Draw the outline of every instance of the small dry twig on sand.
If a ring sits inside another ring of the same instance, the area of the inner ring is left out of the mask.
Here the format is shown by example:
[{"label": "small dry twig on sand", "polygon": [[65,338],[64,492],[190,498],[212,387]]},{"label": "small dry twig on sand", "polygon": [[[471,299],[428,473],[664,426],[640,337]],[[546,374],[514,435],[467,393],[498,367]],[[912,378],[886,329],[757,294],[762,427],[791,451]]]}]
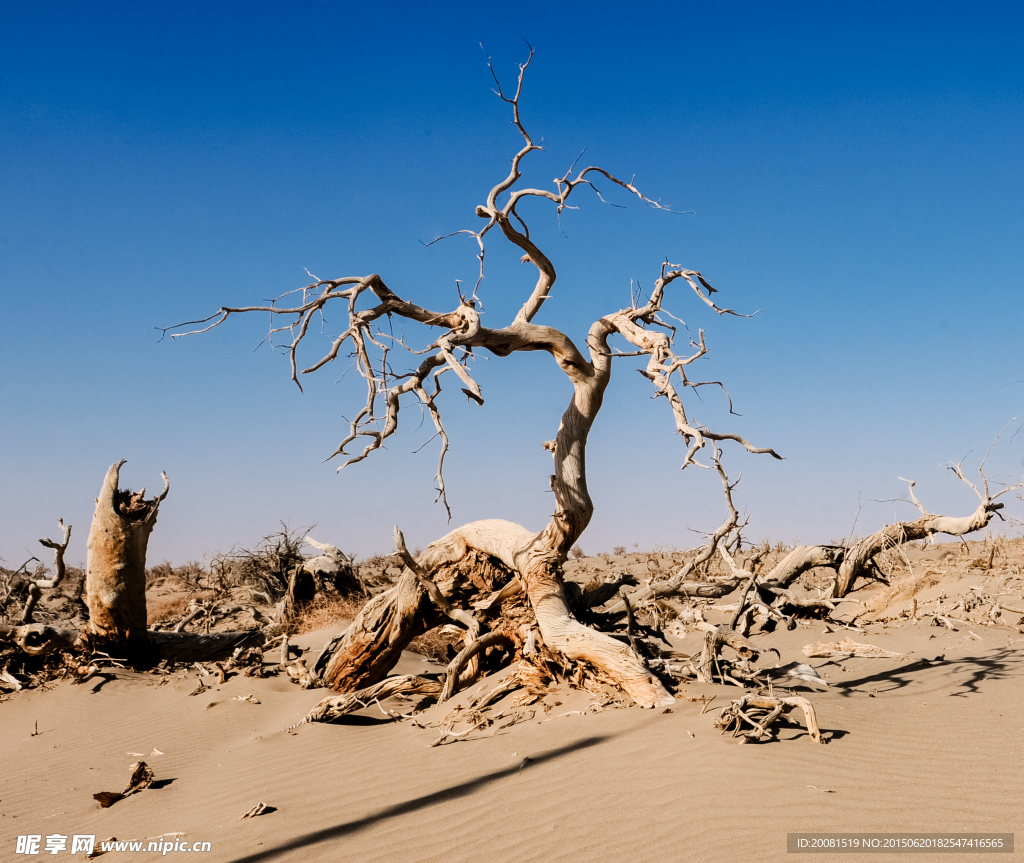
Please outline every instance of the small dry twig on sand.
[{"label": "small dry twig on sand", "polygon": [[256,817],[267,812],[268,808],[264,802],[259,802],[238,819],[243,820]]},{"label": "small dry twig on sand", "polygon": [[102,808],[108,808],[118,801],[130,795],[149,787],[154,779],[154,773],[145,762],[140,760],[131,765],[131,773],[128,783],[123,791],[119,793],[113,792],[100,792],[93,795]]},{"label": "small dry twig on sand", "polygon": [[826,643],[818,642],[805,646],[802,650],[805,656],[819,658],[843,658],[848,657],[902,659],[904,654],[888,651],[870,644],[853,642],[848,636],[843,641]]}]

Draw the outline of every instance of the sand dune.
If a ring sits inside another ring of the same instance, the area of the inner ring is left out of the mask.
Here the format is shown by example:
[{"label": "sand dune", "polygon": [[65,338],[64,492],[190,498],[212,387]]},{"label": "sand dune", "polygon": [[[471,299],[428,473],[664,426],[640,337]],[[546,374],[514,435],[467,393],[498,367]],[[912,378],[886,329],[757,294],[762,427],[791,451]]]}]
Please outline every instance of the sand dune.
[{"label": "sand dune", "polygon": [[[79,686],[66,681],[20,694],[2,705],[1,840],[11,860],[17,834],[95,834],[98,840],[165,837],[212,842],[208,861],[313,860],[411,861],[530,860],[782,860],[788,831],[1015,832],[1024,827],[1024,656],[1021,636],[1013,630],[985,629],[980,637],[912,623],[903,627],[872,624],[856,638],[905,655],[901,660],[851,659],[832,664],[812,659],[832,687],[810,695],[830,744],[814,744],[801,727],[786,728],[775,743],[741,746],[712,727],[719,708],[739,692],[734,687],[688,684],[679,694],[717,696],[708,711],[682,697],[671,710],[609,709],[582,714],[595,697],[569,690],[547,696],[529,722],[431,748],[438,730],[394,721],[375,705],[336,725],[304,725],[287,732],[324,693],[300,690],[283,678],[235,678],[193,697],[197,676],[111,673]],[[141,753],[161,783],[101,810],[92,793],[120,789]],[[784,660],[799,658],[802,645],[830,636],[817,625],[771,635]],[[415,672],[429,664],[410,652],[398,671]],[[300,646],[318,648],[331,632],[300,636]],[[239,817],[260,801],[274,810],[246,821]],[[157,853],[111,853],[109,858],[156,859]],[[698,634],[681,641],[696,650]]]}]

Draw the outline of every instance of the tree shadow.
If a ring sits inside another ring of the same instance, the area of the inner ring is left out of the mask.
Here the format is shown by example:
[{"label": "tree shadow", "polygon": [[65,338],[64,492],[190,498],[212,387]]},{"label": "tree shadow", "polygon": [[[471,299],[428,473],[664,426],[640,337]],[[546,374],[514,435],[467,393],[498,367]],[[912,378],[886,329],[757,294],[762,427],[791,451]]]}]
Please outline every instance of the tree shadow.
[{"label": "tree shadow", "polygon": [[98,672],[93,676],[102,678],[99,682],[93,685],[90,689],[90,693],[98,693],[106,685],[118,679],[117,675],[113,673],[108,673]]},{"label": "tree shadow", "polygon": [[330,725],[345,726],[374,726],[395,723],[395,718],[388,716],[370,716],[353,713],[330,720]]},{"label": "tree shadow", "polygon": [[385,808],[363,818],[304,834],[280,845],[235,859],[230,863],[259,863],[298,849],[311,846],[357,832],[383,820],[399,816],[440,803],[466,796],[494,781],[514,775],[525,769],[532,769],[537,765],[604,742],[613,735],[587,737],[573,743],[530,758],[529,761],[489,773],[468,781]]},{"label": "tree shadow", "polygon": [[960,674],[966,672],[970,674],[967,680],[958,680],[951,685],[960,690],[948,693],[955,697],[966,697],[980,692],[979,683],[986,679],[997,680],[1024,677],[1024,651],[1004,646],[982,656],[967,656],[949,660],[941,659],[931,660],[921,659],[893,668],[851,680],[831,684],[832,689],[837,691],[844,697],[849,697],[861,687],[871,684],[889,684],[885,691],[889,692],[901,689],[920,679],[919,672],[940,669],[946,674]]}]

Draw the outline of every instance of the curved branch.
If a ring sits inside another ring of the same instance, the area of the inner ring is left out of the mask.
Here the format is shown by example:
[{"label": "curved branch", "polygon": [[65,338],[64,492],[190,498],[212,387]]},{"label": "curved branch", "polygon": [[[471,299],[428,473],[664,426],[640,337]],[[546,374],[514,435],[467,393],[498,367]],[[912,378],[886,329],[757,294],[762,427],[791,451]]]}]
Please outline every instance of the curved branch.
[{"label": "curved branch", "polygon": [[63,535],[63,542],[57,542],[48,538],[39,540],[40,544],[54,551],[55,563],[55,576],[51,579],[41,579],[32,581],[29,586],[27,599],[22,614],[21,621],[23,625],[31,624],[35,608],[42,594],[42,590],[56,588],[61,582],[66,574],[64,556],[69,543],[73,525],[65,525],[61,517],[58,522]]}]

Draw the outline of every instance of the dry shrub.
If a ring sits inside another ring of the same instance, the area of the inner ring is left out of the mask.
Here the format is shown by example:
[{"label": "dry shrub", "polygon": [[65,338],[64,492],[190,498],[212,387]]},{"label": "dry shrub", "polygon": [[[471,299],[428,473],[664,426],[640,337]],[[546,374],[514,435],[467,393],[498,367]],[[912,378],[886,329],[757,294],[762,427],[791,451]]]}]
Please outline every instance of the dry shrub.
[{"label": "dry shrub", "polygon": [[352,621],[362,609],[366,602],[366,598],[354,598],[337,596],[327,597],[321,595],[305,606],[289,628],[292,634],[302,634],[325,629],[345,620]]},{"label": "dry shrub", "polygon": [[867,606],[871,611],[879,612],[898,602],[904,601],[912,598],[922,590],[939,583],[942,579],[942,575],[931,570],[915,573],[907,571],[902,573],[894,574],[890,580],[889,586],[880,591],[868,600]]},{"label": "dry shrub", "polygon": [[240,586],[251,586],[266,593],[273,599],[283,596],[287,589],[291,571],[305,560],[302,550],[305,543],[305,537],[312,527],[293,530],[282,522],[281,529],[263,537],[253,549],[233,549],[230,553],[216,555],[211,559],[210,572],[210,584],[223,591]]},{"label": "dry shrub", "polygon": [[575,545],[571,550],[569,554],[575,560],[580,560],[586,556],[584,551],[580,545]]},{"label": "dry shrub", "polygon": [[[445,631],[445,626],[439,626],[412,640],[407,649],[428,658],[441,665],[447,665],[453,656],[463,647],[464,641],[462,632]],[[453,652],[449,651],[449,646]]]},{"label": "dry shrub", "polygon": [[178,594],[162,596],[152,599],[147,599],[147,623],[151,625],[183,616],[190,600],[187,595]]},{"label": "dry shrub", "polygon": [[157,623],[166,622],[184,616],[193,600],[197,600],[205,603],[213,600],[216,596],[215,592],[210,590],[189,591],[180,593],[170,593],[158,596],[147,596],[147,623],[151,625]]},{"label": "dry shrub", "polygon": [[902,548],[897,546],[884,549],[874,556],[874,561],[880,571],[892,582],[893,578],[902,571],[907,571],[907,565],[905,556],[905,552]]}]

